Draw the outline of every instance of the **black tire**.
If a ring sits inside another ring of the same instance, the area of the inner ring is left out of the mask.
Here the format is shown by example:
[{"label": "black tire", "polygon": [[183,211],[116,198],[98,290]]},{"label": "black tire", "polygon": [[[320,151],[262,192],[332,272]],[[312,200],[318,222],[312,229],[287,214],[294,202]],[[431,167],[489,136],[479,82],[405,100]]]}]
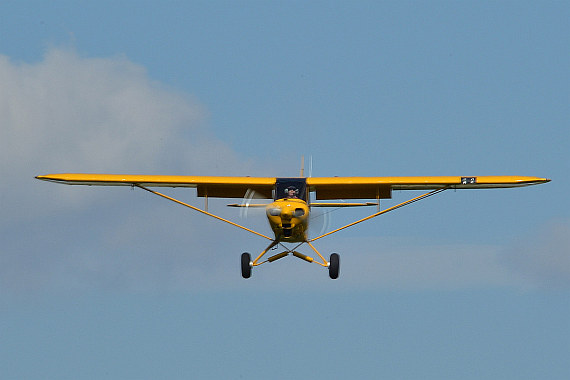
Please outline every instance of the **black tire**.
[{"label": "black tire", "polygon": [[339,275],[340,263],[340,258],[338,254],[336,253],[332,253],[330,257],[329,266],[329,277],[332,279],[337,279]]},{"label": "black tire", "polygon": [[251,274],[252,268],[250,264],[251,260],[251,257],[249,253],[242,253],[241,258],[241,269],[242,277],[247,279],[251,277]]}]

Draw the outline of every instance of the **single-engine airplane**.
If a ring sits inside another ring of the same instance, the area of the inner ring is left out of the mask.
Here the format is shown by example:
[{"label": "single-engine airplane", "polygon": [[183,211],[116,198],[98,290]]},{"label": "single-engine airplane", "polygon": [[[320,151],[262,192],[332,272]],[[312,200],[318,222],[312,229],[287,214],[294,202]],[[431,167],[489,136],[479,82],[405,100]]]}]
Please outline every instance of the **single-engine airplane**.
[{"label": "single-engine airplane", "polygon": [[[243,253],[241,257],[241,273],[244,278],[250,278],[253,267],[291,255],[311,263],[316,263],[328,269],[330,279],[336,279],[339,275],[340,261],[338,253],[332,253],[328,260],[314,247],[313,242],[347,228],[450,189],[486,189],[520,187],[550,182],[547,178],[520,176],[439,176],[417,177],[304,177],[302,168],[300,178],[250,177],[134,175],[93,174],[52,174],[37,176],[36,179],[71,185],[106,186],[127,186],[139,188],[269,240],[270,244],[253,260],[249,253]],[[264,207],[266,216],[275,237],[270,237],[208,212],[208,198],[238,198],[247,199],[252,192],[273,202],[266,204],[251,204],[247,202],[227,205],[235,207]],[[377,206],[377,211],[366,217],[313,238],[308,238],[309,218],[312,207],[358,207],[360,206]],[[205,199],[204,209],[196,207],[150,189],[155,187],[188,187],[197,189],[197,196]],[[390,199],[393,190],[422,190],[428,192],[380,211],[380,199]],[[318,260],[297,251],[299,247],[306,243],[319,258]],[[282,246],[284,251],[266,258],[267,252],[277,246]],[[315,202],[308,194],[312,192],[316,193],[314,197],[317,201],[340,200],[336,202]],[[373,200],[365,203],[339,201],[346,200]],[[290,249],[282,243],[295,243],[294,248]]]}]

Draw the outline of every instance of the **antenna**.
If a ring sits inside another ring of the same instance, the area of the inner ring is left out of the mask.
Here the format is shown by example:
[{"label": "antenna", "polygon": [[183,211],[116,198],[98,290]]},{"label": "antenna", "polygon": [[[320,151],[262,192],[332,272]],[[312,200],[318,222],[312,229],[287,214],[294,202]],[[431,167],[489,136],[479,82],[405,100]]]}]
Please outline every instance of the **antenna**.
[{"label": "antenna", "polygon": [[302,156],[301,159],[301,164],[300,177],[304,177],[304,156]]}]

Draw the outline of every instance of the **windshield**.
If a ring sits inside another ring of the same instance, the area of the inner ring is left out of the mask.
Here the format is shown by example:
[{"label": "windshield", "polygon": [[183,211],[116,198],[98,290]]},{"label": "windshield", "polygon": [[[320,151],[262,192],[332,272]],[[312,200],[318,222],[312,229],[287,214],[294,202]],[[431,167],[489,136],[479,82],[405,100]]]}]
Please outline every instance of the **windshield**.
[{"label": "windshield", "polygon": [[276,182],[275,193],[274,200],[285,198],[307,200],[306,195],[307,195],[306,188],[306,180],[303,178],[278,178]]}]

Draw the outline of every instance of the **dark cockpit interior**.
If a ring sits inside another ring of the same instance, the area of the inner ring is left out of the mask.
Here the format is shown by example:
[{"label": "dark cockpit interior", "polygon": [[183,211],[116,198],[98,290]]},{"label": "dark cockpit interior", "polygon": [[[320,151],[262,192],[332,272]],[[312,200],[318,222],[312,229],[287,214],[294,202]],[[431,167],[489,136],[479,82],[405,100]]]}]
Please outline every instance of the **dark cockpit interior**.
[{"label": "dark cockpit interior", "polygon": [[298,199],[305,201],[307,201],[306,180],[303,178],[277,178],[276,182],[274,198],[275,200],[287,198]]}]

